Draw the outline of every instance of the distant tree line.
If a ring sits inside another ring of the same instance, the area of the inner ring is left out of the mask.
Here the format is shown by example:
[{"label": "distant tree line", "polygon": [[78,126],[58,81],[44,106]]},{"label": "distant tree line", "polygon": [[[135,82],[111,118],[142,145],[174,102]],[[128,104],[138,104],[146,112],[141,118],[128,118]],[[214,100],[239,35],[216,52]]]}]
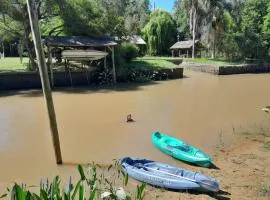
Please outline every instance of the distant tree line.
[{"label": "distant tree line", "polygon": [[[176,0],[172,14],[160,9],[152,10],[150,4],[150,0],[36,0],[36,7],[43,37],[50,35],[62,35],[99,36],[118,37],[134,35],[141,35],[147,41],[147,53],[151,55],[170,55],[169,47],[174,44],[177,40],[191,40],[200,39],[208,51],[211,57],[221,57],[229,59],[242,59],[246,58],[265,59],[269,59],[270,49],[270,4],[269,0]],[[27,52],[31,62],[34,63],[34,53],[30,27],[25,0],[0,0],[0,50],[5,49],[15,55],[14,51],[8,50],[15,44],[22,44]]]}]

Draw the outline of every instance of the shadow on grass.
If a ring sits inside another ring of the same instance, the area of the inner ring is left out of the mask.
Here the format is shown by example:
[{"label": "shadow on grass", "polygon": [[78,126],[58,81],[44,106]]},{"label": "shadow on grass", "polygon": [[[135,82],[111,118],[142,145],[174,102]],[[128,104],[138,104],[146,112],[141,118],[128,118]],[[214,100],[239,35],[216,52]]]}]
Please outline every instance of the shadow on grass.
[{"label": "shadow on grass", "polygon": [[[77,86],[72,88],[62,87],[64,88],[58,87],[56,88],[52,91],[57,93],[76,94],[86,94],[103,93],[118,92],[135,91],[144,90],[143,86],[157,85],[160,83],[158,82],[150,81],[152,82],[138,83],[120,83],[115,85],[107,86],[109,85],[103,86],[96,86],[84,87],[86,86],[81,87],[77,87]],[[43,94],[41,89],[32,89],[28,90],[18,90],[0,91],[0,97],[6,97],[18,95],[24,97],[41,97]]]}]

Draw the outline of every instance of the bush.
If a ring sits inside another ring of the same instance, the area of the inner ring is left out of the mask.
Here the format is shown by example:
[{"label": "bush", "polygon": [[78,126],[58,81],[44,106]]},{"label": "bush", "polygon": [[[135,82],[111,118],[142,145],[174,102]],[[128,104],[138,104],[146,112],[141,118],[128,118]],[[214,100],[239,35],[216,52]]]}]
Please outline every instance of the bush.
[{"label": "bush", "polygon": [[[144,189],[147,186],[143,183],[137,186],[136,190],[134,195],[128,195],[124,189],[128,183],[128,175],[121,170],[121,165],[119,161],[116,161],[114,165],[111,165],[106,169],[98,165],[94,165],[86,170],[80,165],[78,167],[78,171],[80,175],[80,178],[77,182],[73,183],[70,177],[69,183],[63,188],[62,187],[61,181],[59,176],[56,176],[51,183],[48,179],[40,182],[39,193],[35,193],[29,190],[31,188],[24,185],[26,184],[19,185],[15,183],[11,189],[7,189],[7,194],[0,195],[0,199],[23,200],[47,200],[51,199],[56,200],[75,200],[79,199],[82,200],[87,199],[91,200],[98,199],[125,200],[143,200],[145,195]],[[112,171],[110,175],[105,175],[105,171],[111,171]],[[101,173],[97,172],[101,170]],[[119,186],[123,184],[123,187]]]},{"label": "bush", "polygon": [[120,49],[121,56],[127,61],[130,61],[138,56],[139,52],[139,48],[134,44],[130,43],[122,43]]}]

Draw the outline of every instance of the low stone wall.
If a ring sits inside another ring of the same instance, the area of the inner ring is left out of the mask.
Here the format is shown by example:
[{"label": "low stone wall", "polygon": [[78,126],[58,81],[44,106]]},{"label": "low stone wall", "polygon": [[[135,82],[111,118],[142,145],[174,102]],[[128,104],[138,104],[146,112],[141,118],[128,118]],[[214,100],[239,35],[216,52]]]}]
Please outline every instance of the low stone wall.
[{"label": "low stone wall", "polygon": [[240,66],[220,66],[219,69],[219,73],[217,74],[222,75],[238,74],[251,73],[266,73],[270,72],[270,64],[262,64],[258,65],[256,64],[248,64],[250,65]]},{"label": "low stone wall", "polygon": [[224,66],[220,66],[201,64],[195,63],[189,64],[191,63],[186,63],[180,66],[184,67],[186,69],[194,71],[204,72],[213,74],[218,75],[228,75],[235,74],[254,73],[266,73],[270,72],[270,64],[254,64],[238,65]]},{"label": "low stone wall", "polygon": [[[10,72],[8,73],[0,73],[0,90],[9,90],[30,89],[41,89],[41,84],[40,77],[38,72]],[[82,71],[77,72],[72,72],[72,82],[73,86],[86,86],[91,85],[98,84],[100,80],[98,77],[99,75],[97,71],[92,71],[87,73]],[[67,72],[54,72],[54,87],[70,87],[71,83],[69,75]],[[169,69],[164,68],[164,69],[159,70],[159,73],[165,73],[169,79],[175,79],[183,77],[183,68],[179,68]],[[119,81],[124,80],[122,77],[118,77]],[[88,75],[88,80],[87,78]]]}]

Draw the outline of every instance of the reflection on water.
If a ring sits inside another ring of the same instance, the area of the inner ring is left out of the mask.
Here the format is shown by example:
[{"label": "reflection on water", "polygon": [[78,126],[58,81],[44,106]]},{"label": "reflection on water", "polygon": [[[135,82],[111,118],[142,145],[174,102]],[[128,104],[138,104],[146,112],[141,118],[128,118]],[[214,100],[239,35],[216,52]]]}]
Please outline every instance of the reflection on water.
[{"label": "reflection on water", "polygon": [[[111,87],[101,89],[97,88],[60,91],[54,92],[54,98],[63,157],[65,163],[89,163],[93,161],[103,163],[110,163],[112,159],[127,156],[142,157],[181,166],[181,162],[174,160],[154,148],[151,143],[151,133],[157,130],[180,138],[212,155],[214,146],[218,144],[221,139],[230,140],[232,130],[241,127],[253,127],[257,124],[263,123],[267,120],[265,114],[260,109],[264,106],[270,104],[270,94],[267,88],[270,84],[270,74],[251,75],[215,76],[201,73],[187,72],[188,78],[145,85],[135,85]],[[43,98],[40,92],[19,92],[13,93],[0,94],[0,158],[1,162],[0,179],[0,188],[15,181],[21,182],[23,181],[31,184],[38,183],[41,177],[51,177],[55,174],[59,174],[67,178],[70,173],[74,173],[74,169],[70,166],[56,167],[51,138]],[[126,123],[127,114],[131,114],[136,123]]]}]

